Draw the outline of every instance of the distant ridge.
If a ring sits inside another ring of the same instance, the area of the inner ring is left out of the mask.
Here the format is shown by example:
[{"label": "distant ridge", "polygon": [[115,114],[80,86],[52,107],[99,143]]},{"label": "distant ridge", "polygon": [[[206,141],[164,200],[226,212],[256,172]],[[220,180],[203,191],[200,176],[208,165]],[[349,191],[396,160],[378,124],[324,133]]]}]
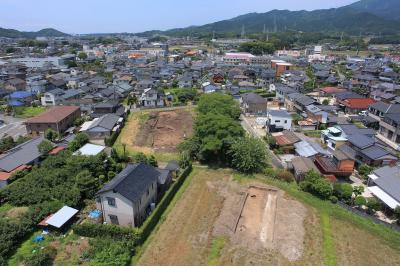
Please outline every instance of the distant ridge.
[{"label": "distant ridge", "polygon": [[19,31],[14,29],[10,29],[0,28],[0,37],[15,38],[26,38],[47,37],[64,37],[69,36],[68,34],[64,33],[52,28],[48,28],[40,30],[36,32],[27,32]]},{"label": "distant ridge", "polygon": [[163,34],[171,36],[203,36],[214,32],[217,34],[236,35],[240,35],[243,27],[247,34],[264,32],[264,25],[269,32],[296,31],[334,33],[343,32],[354,35],[363,34],[395,34],[400,32],[400,23],[396,19],[400,19],[400,0],[361,0],[350,5],[337,8],[308,11],[273,10],[265,13],[251,13],[243,15],[230,19],[204,25],[173,29],[165,31],[150,31],[138,34],[142,36],[150,36],[156,34]]}]

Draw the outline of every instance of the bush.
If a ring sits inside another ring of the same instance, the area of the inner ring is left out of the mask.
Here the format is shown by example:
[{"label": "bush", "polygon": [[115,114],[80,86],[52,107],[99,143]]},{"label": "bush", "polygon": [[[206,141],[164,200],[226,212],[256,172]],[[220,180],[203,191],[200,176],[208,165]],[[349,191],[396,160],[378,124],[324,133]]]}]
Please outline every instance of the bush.
[{"label": "bush", "polygon": [[380,211],[382,207],[380,202],[376,199],[375,198],[372,198],[368,199],[366,206],[368,207],[368,213],[373,213],[377,211]]},{"label": "bush", "polygon": [[338,202],[338,198],[335,196],[330,196],[329,200],[334,204],[336,204]]},{"label": "bush", "polygon": [[108,137],[106,137],[104,141],[106,146],[112,147],[116,140],[119,134],[119,132],[114,132]]},{"label": "bush", "polygon": [[287,182],[293,182],[295,178],[294,179],[294,175],[291,172],[287,171],[280,171],[277,176],[277,178]]},{"label": "bush", "polygon": [[333,194],[340,200],[342,200],[346,202],[346,203],[350,203],[352,196],[353,192],[353,188],[350,184],[344,183],[335,183],[333,187]]},{"label": "bush", "polygon": [[73,152],[79,149],[89,141],[89,137],[87,134],[83,133],[78,133],[74,139],[69,143],[68,148]]},{"label": "bush", "polygon": [[367,200],[362,196],[357,196],[354,200],[354,205],[361,207],[361,206],[365,206],[367,204]]},{"label": "bush", "polygon": [[324,179],[321,175],[317,173],[313,170],[312,170],[307,173],[306,173],[304,181],[300,184],[300,186],[302,190],[310,193],[320,198],[321,199],[325,200],[329,199],[332,194],[332,187],[330,183]]},{"label": "bush", "polygon": [[140,234],[138,230],[126,227],[121,227],[116,225],[108,224],[99,224],[88,222],[77,225],[75,225],[72,227],[75,233],[81,236],[90,237],[109,237],[115,240],[125,240],[130,241],[135,244],[139,243],[140,238]]},{"label": "bush", "polygon": [[261,172],[266,165],[267,155],[264,142],[261,140],[254,138],[247,137],[243,137],[235,141],[231,146],[228,154],[232,157],[231,162],[232,167],[237,170],[244,173],[254,173]]},{"label": "bush", "polygon": [[56,249],[52,247],[48,247],[46,248],[37,252],[25,258],[25,265],[28,266],[41,266],[52,265],[55,257],[57,253]]}]

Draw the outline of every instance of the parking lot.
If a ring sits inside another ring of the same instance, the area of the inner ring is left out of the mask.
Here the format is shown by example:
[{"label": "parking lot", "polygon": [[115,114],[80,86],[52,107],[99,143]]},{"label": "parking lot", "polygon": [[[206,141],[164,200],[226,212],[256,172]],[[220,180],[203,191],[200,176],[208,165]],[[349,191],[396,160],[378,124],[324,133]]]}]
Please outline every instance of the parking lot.
[{"label": "parking lot", "polygon": [[0,138],[1,138],[8,136],[12,136],[16,140],[19,136],[23,136],[27,134],[26,128],[24,124],[23,123],[27,120],[25,119],[17,118],[10,116],[5,116],[4,114],[0,114],[0,120],[5,121],[3,122],[5,123],[0,125]]}]

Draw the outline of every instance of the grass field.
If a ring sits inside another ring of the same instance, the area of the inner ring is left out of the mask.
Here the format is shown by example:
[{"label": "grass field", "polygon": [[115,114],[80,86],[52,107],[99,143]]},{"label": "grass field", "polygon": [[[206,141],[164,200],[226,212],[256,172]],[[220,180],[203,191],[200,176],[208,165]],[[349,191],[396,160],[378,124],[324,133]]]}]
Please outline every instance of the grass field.
[{"label": "grass field", "polygon": [[16,117],[23,118],[30,118],[40,114],[47,110],[46,107],[33,107],[29,106],[31,107],[17,107],[15,110]]},{"label": "grass field", "polygon": [[[166,217],[163,223],[141,251],[140,258],[136,258],[137,265],[243,265],[249,262],[243,258],[254,257],[253,265],[395,265],[399,265],[400,259],[400,234],[349,212],[336,205],[318,199],[309,194],[298,190],[296,184],[287,184],[277,180],[263,176],[250,177],[236,174],[229,170],[213,170],[201,168],[197,168],[188,185],[186,190]],[[244,250],[240,250],[241,258],[237,258],[237,251],[233,251],[233,247],[228,239],[211,236],[213,225],[219,214],[224,200],[210,188],[209,181],[221,180],[246,184],[255,181],[272,185],[285,191],[286,195],[297,200],[306,206],[308,213],[304,222],[305,231],[303,256],[296,261],[291,262],[282,257],[279,253],[270,252],[263,255],[261,263],[257,257],[261,254],[247,254]]]}]

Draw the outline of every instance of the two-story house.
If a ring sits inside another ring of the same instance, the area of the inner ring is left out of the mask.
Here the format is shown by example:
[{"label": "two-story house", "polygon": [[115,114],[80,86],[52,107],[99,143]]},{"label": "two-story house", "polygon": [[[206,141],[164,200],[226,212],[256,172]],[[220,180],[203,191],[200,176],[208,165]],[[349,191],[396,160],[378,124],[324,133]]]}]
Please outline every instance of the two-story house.
[{"label": "two-story house", "polygon": [[148,88],[150,89],[145,89],[141,96],[139,100],[142,106],[145,107],[162,107],[165,105],[164,100],[164,96],[161,92],[160,94],[156,89],[154,89]]},{"label": "two-story house", "polygon": [[96,203],[97,209],[102,212],[104,222],[114,224],[136,227],[140,226],[155,206],[157,198],[157,183],[160,173],[153,167],[143,163],[138,164],[130,164],[100,190],[97,192]]}]

